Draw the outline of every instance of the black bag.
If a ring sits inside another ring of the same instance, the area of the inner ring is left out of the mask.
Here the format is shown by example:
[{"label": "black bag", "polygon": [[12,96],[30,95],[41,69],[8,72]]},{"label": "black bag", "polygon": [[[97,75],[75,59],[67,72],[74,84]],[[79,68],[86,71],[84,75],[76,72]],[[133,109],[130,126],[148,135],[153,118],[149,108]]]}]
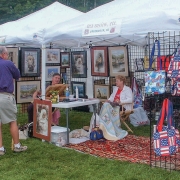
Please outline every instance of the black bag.
[{"label": "black bag", "polygon": [[33,137],[33,122],[32,122],[28,124],[28,137]]}]

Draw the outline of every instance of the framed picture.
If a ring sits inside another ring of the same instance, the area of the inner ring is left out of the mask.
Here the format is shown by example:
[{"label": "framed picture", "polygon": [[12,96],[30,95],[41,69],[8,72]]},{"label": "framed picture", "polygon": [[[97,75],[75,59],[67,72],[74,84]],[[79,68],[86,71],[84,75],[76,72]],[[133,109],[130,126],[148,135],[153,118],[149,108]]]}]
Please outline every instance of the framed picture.
[{"label": "framed picture", "polygon": [[36,77],[40,76],[40,72],[41,68],[40,63],[41,59],[40,58],[41,54],[41,50],[38,48],[22,48],[21,51],[21,76],[24,77],[30,76],[32,77]]},{"label": "framed picture", "polygon": [[97,98],[101,100],[99,101],[104,101],[108,99],[110,95],[109,86],[110,85],[94,85],[95,98]]},{"label": "framed picture", "polygon": [[33,101],[33,94],[36,90],[40,90],[41,89],[40,87],[41,83],[40,82],[42,81],[38,81],[39,80],[35,81],[16,81],[16,102],[19,103],[28,103],[32,101]]},{"label": "framed picture", "polygon": [[17,48],[13,48],[7,47],[8,52],[9,56],[8,54],[8,59],[12,61],[15,65],[18,69],[19,67],[19,62],[18,64],[19,54],[19,49]]},{"label": "framed picture", "polygon": [[46,61],[45,59],[46,65],[47,66],[51,66],[55,65],[56,66],[60,66],[60,50],[58,49],[46,49],[46,59],[45,57]]},{"label": "framed picture", "polygon": [[61,59],[60,57],[61,61],[61,68],[69,68],[70,66],[70,53],[68,52],[62,52],[60,53]]},{"label": "framed picture", "polygon": [[46,66],[46,81],[51,81],[54,73],[59,73],[60,75],[60,66]]},{"label": "framed picture", "polygon": [[107,77],[108,75],[108,68],[107,51],[107,47],[92,47],[91,50],[91,75],[94,76],[103,76]]},{"label": "framed picture", "polygon": [[97,79],[99,80],[94,80],[94,84],[105,84],[105,79]]},{"label": "framed picture", "polygon": [[78,88],[79,98],[84,98],[86,94],[85,87],[85,82],[78,82],[72,81],[71,84],[72,88],[71,86],[72,92],[72,93],[75,97],[76,93],[76,86]]},{"label": "framed picture", "polygon": [[72,66],[71,68],[72,78],[86,78],[87,76],[87,52],[85,51],[75,51],[77,52],[72,52],[71,55],[71,66]]},{"label": "framed picture", "polygon": [[34,105],[33,116],[33,136],[38,138],[43,139],[47,141],[50,141],[51,133],[51,128],[52,110],[52,105],[51,101],[47,100],[45,100],[35,99],[33,105]]},{"label": "framed picture", "polygon": [[114,76],[119,75],[128,76],[129,74],[128,64],[128,60],[127,47],[123,46],[119,46],[115,47],[108,47],[109,57],[110,76]]}]

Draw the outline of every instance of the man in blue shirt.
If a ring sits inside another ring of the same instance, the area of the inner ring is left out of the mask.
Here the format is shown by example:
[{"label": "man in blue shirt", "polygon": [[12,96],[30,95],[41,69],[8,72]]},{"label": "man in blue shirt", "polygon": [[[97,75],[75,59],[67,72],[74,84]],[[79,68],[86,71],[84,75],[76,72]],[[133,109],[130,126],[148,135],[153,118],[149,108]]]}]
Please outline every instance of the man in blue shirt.
[{"label": "man in blue shirt", "polygon": [[17,108],[15,98],[13,94],[14,88],[13,79],[18,80],[20,77],[20,73],[18,68],[16,68],[16,67],[12,61],[8,60],[8,52],[5,46],[0,46],[0,155],[4,155],[5,153],[5,149],[3,145],[2,138],[2,124],[10,124],[10,130],[12,138],[14,143],[14,147],[13,151],[16,152],[21,152],[26,150],[28,146],[22,146],[19,141],[19,133],[17,123],[17,118],[16,116],[17,112]]}]

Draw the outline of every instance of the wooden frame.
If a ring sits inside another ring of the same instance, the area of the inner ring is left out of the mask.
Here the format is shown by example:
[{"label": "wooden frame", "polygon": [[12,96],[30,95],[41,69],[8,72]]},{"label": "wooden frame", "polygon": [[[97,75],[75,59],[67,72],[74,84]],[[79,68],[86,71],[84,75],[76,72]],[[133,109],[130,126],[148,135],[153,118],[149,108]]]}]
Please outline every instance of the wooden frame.
[{"label": "wooden frame", "polygon": [[118,75],[129,76],[128,58],[127,48],[126,46],[119,46],[115,47],[108,47],[109,57],[110,76],[114,76]]},{"label": "wooden frame", "polygon": [[19,57],[19,49],[16,47],[14,47],[10,48],[12,47],[7,47],[8,55],[9,53],[8,59],[10,60],[14,63],[17,68],[19,68],[19,61],[18,63]]},{"label": "wooden frame", "polygon": [[94,85],[94,97],[100,99],[100,101],[104,101],[108,99],[110,96],[109,85]]},{"label": "wooden frame", "polygon": [[46,66],[46,81],[51,81],[54,73],[59,73],[60,75],[60,66]]},{"label": "wooden frame", "polygon": [[40,76],[40,72],[41,68],[40,63],[41,50],[38,48],[22,48],[21,51],[21,77],[36,77]]},{"label": "wooden frame", "polygon": [[78,88],[79,98],[85,98],[86,95],[85,82],[78,82],[72,81],[71,84],[72,93],[75,97],[76,93],[76,86]]},{"label": "wooden frame", "polygon": [[71,55],[71,68],[72,78],[87,78],[87,52],[85,51],[75,51],[77,52],[72,52]]},{"label": "wooden frame", "polygon": [[60,61],[61,65],[61,68],[69,68],[70,66],[70,53],[68,52],[61,52],[60,55],[61,63]]},{"label": "wooden frame", "polygon": [[36,90],[40,90],[41,88],[40,89],[41,81],[39,80],[35,81],[16,81],[16,102],[19,103],[28,103],[32,101],[33,101],[33,95]]},{"label": "wooden frame", "polygon": [[100,84],[98,85],[102,84],[105,84],[105,79],[96,79],[98,80],[94,80],[94,84],[98,84],[96,85]]},{"label": "wooden frame", "polygon": [[46,61],[46,66],[54,66],[52,65],[56,66],[60,66],[60,50],[58,49],[46,49],[46,58],[44,59],[46,59],[45,63]]},{"label": "wooden frame", "polygon": [[52,112],[52,105],[51,101],[47,100],[45,100],[35,99],[33,103],[33,110],[33,136],[38,138],[43,139],[47,141],[50,141],[51,134],[51,130]]},{"label": "wooden frame", "polygon": [[109,75],[108,72],[108,66],[107,51],[107,47],[92,47],[91,50],[91,75],[94,76],[102,76],[107,77]]}]

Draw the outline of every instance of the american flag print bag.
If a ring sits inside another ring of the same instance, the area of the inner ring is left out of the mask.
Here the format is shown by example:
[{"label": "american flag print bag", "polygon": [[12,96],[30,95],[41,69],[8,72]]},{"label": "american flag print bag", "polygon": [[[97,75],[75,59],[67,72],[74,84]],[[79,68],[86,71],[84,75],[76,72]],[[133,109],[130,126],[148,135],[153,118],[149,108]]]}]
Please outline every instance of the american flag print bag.
[{"label": "american flag print bag", "polygon": [[[154,125],[153,139],[154,147],[154,151],[157,156],[169,156],[175,154],[177,151],[178,153],[178,148],[180,144],[180,139],[179,132],[174,126],[174,122],[172,118],[173,111],[173,107],[172,103],[168,98],[164,99],[162,107],[159,118],[157,124],[158,125]],[[163,126],[164,121],[166,118],[167,116],[167,126]]]}]

